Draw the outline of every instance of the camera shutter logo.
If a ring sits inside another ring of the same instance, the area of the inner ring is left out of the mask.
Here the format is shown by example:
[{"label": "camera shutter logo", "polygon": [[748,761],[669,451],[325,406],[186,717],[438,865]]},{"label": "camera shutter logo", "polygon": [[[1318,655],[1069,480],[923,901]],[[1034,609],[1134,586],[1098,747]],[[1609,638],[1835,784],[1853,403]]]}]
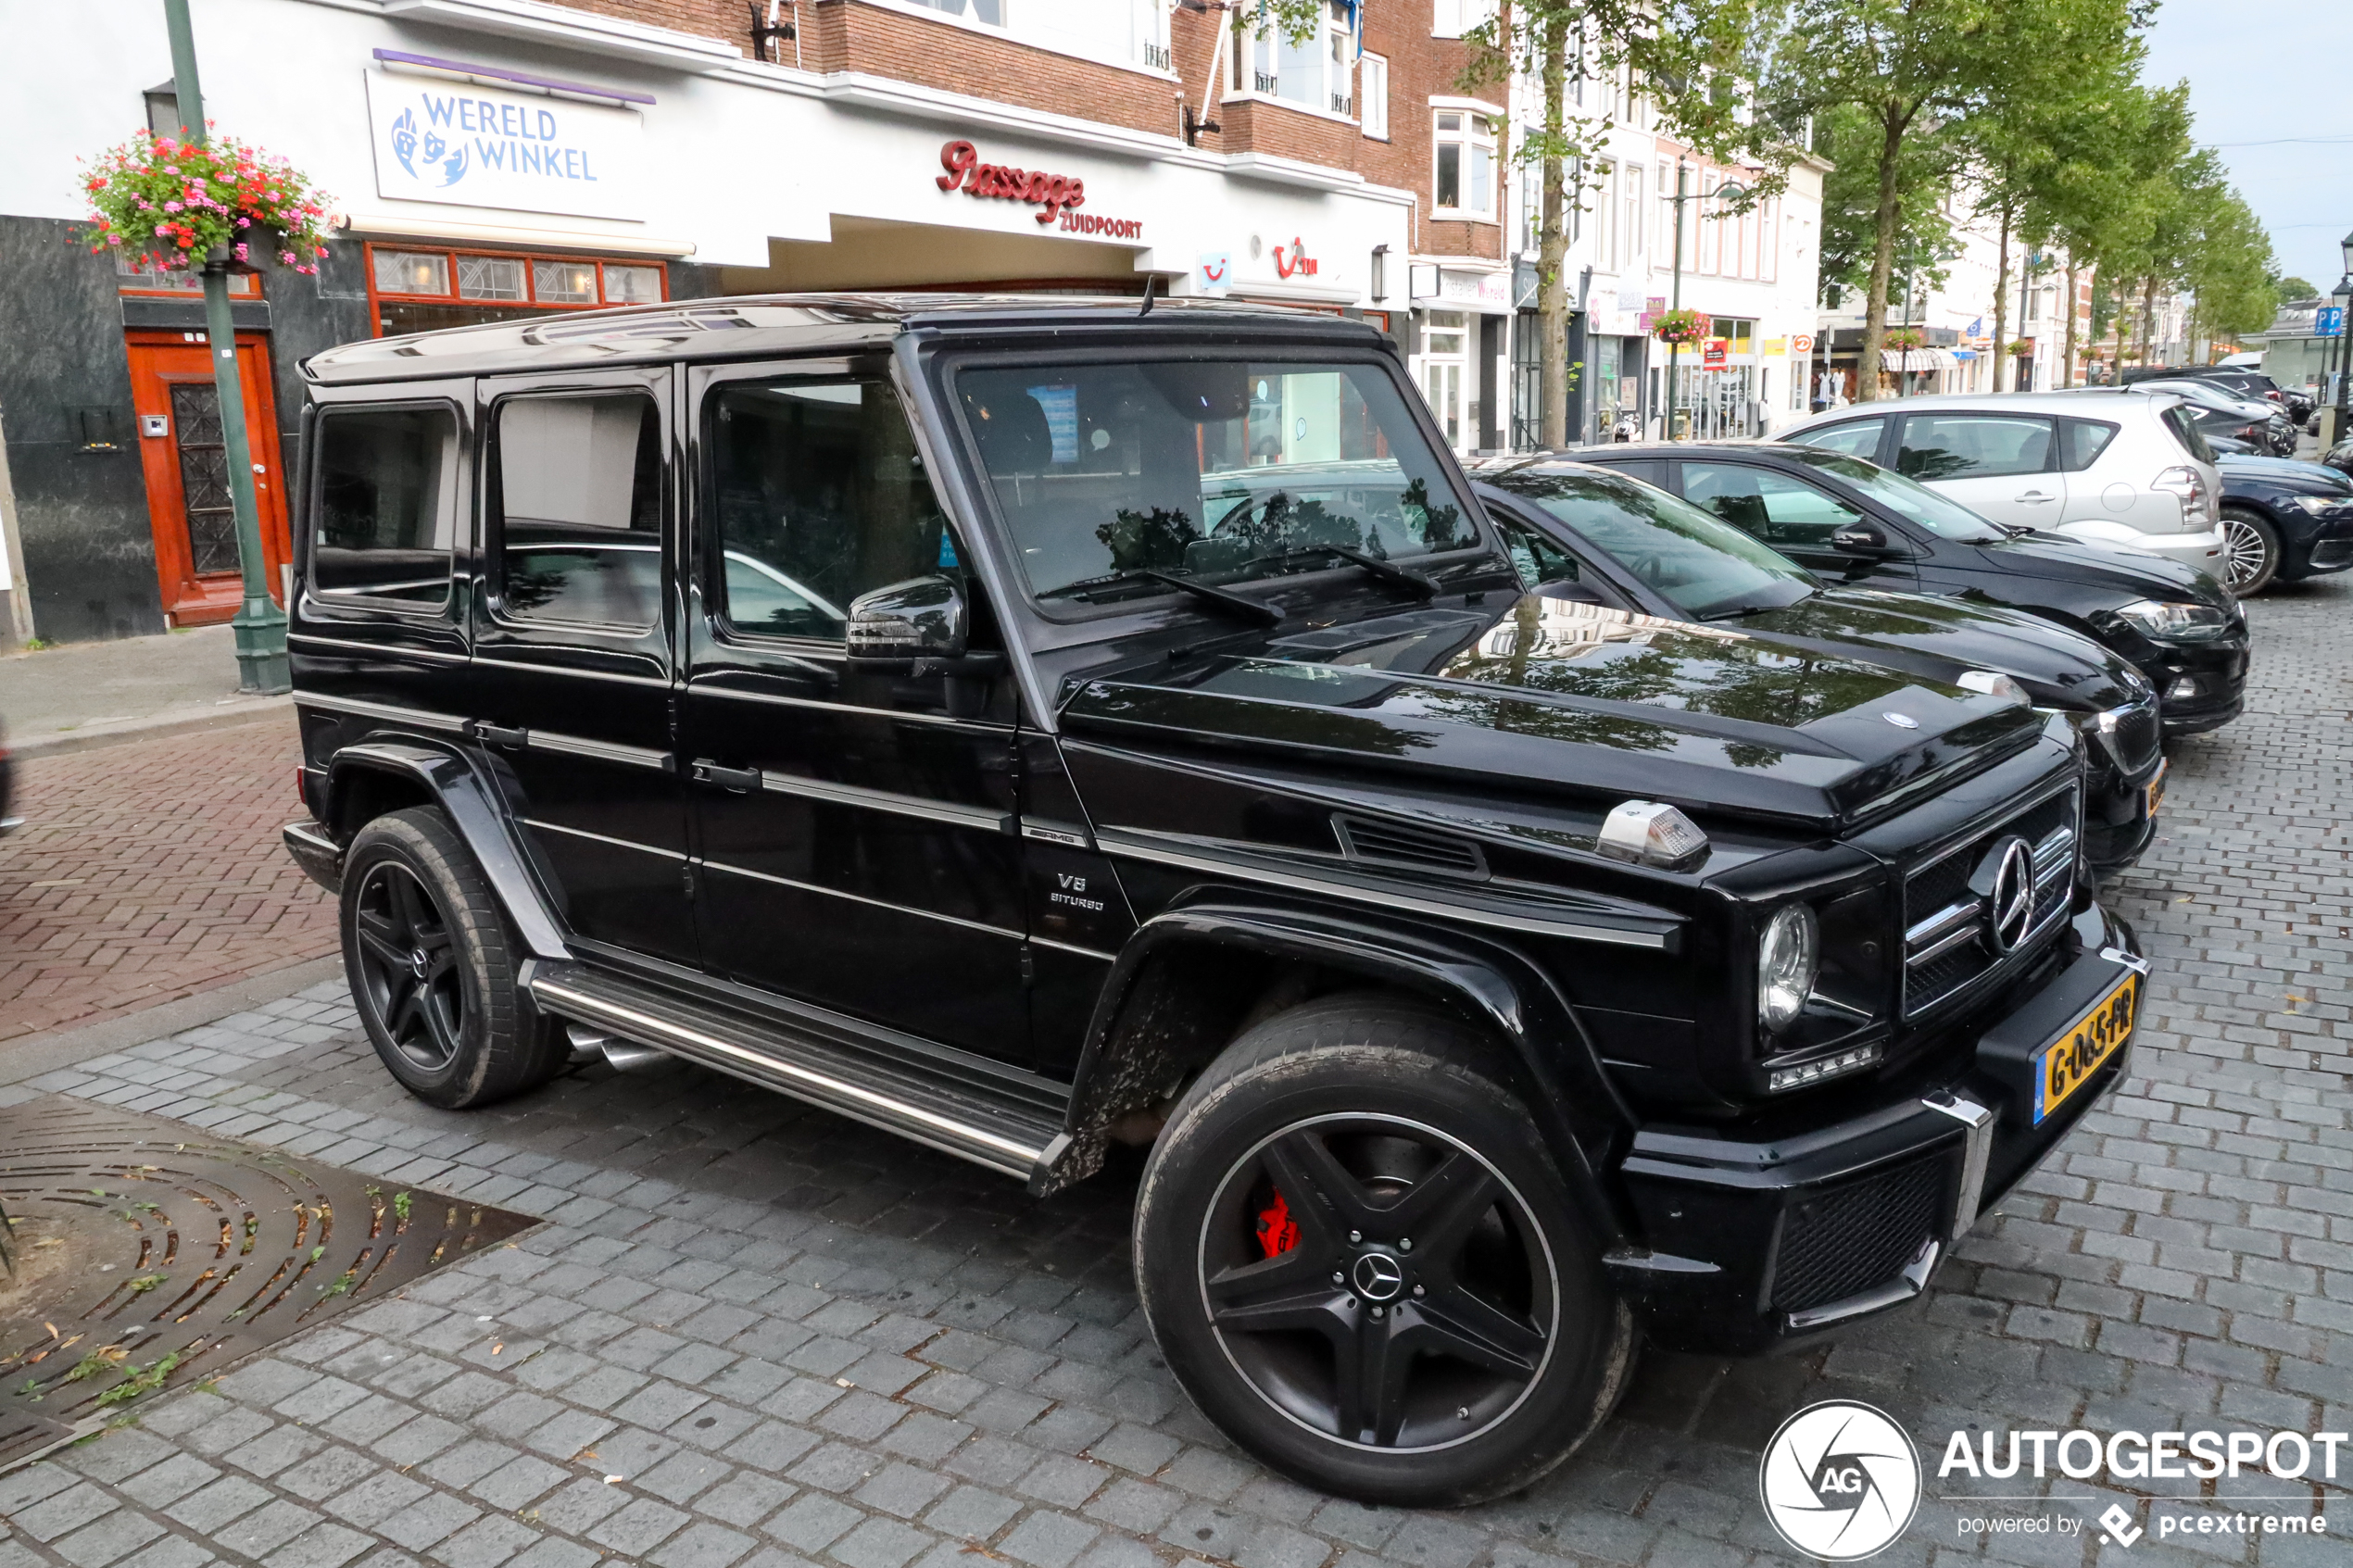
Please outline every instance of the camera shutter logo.
[{"label": "camera shutter logo", "polygon": [[1767,1446],[1760,1465],[1760,1497],[1768,1518],[1784,1539],[1800,1551],[1824,1562],[1853,1562],[1872,1556],[1896,1540],[1909,1525],[1921,1498],[1922,1474],[1917,1451],[1906,1432],[1881,1411],[1861,1403],[1833,1399],[1809,1406],[1785,1421]]}]

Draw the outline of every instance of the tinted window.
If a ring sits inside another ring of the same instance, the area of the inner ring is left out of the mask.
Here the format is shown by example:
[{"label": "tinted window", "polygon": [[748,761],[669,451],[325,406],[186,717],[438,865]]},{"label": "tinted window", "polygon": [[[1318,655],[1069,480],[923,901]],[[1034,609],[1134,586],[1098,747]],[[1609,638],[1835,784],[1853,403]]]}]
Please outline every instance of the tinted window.
[{"label": "tinted window", "polygon": [[839,641],[849,601],[876,587],[941,571],[961,577],[960,563],[897,395],[885,382],[843,382],[734,385],[718,391],[709,401],[711,505],[723,559],[718,592],[724,615],[739,631]]},{"label": "tinted window", "polygon": [[1811,594],[1814,580],[1801,569],[1710,513],[1650,486],[1602,473],[1552,474],[1526,471],[1498,476],[1493,483],[1555,516],[1587,544],[1609,557],[1693,620],[1787,604]]},{"label": "tinted window", "polygon": [[1857,458],[1875,458],[1879,451],[1884,421],[1882,418],[1874,417],[1793,433],[1788,440]]},{"label": "tinted window", "polygon": [[2041,472],[2048,468],[2053,439],[2052,421],[2046,418],[1969,413],[1912,415],[1906,420],[1897,466],[1902,474],[1928,481]]},{"label": "tinted window", "polygon": [[325,413],[319,424],[317,507],[309,590],[324,599],[382,599],[408,608],[437,609],[447,603],[456,526],[457,430],[454,413],[445,407]]},{"label": "tinted window", "polygon": [[1575,558],[1532,530],[1516,523],[1497,519],[1499,530],[1521,583],[1530,589],[1547,583],[1578,581],[1580,573]]},{"label": "tinted window", "polygon": [[2069,419],[2060,421],[2061,452],[2060,466],[2065,471],[2077,472],[2089,469],[2117,434],[2120,427],[2112,424],[2082,420]]},{"label": "tinted window", "polygon": [[1117,365],[1055,365],[965,370],[955,383],[963,417],[1031,589],[1041,598],[1100,601],[1167,593],[1151,571],[1227,584],[1334,567],[1334,547],[1401,560],[1478,544],[1476,525],[1391,379],[1375,366],[1194,360]]},{"label": "tinted window", "polygon": [[2210,464],[2215,460],[2215,456],[2194,415],[2186,406],[2177,404],[2163,410],[2161,420],[2182,448],[2199,462]]},{"label": "tinted window", "polygon": [[2002,529],[1943,494],[1865,460],[1828,452],[1792,454],[1796,460],[1854,486],[1873,499],[1944,538],[1971,543],[1995,543],[2008,536]]},{"label": "tinted window", "polygon": [[1829,548],[1831,535],[1838,529],[1861,521],[1862,512],[1804,481],[1744,464],[1685,460],[1682,466],[1684,497],[1768,544]]},{"label": "tinted window", "polygon": [[650,630],[660,618],[661,576],[661,452],[659,417],[651,398],[635,394],[510,398],[497,406],[496,466],[501,608],[509,617],[598,624],[635,631]]}]

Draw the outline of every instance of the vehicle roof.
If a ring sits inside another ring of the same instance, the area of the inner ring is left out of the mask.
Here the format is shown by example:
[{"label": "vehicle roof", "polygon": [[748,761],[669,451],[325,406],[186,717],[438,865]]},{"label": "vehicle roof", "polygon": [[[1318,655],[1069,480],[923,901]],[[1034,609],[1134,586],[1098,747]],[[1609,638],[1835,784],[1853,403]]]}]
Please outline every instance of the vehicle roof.
[{"label": "vehicle roof", "polygon": [[[2127,393],[2156,398],[2178,395],[2160,392],[2147,393],[2137,387],[2078,388],[2035,392],[1922,395],[1876,400],[1871,404],[1859,404],[1813,416],[1802,422],[1806,426],[1873,413],[1939,408],[1976,411],[2057,411],[2077,407],[2081,395],[2086,392]],[[1878,407],[1881,402],[1891,406],[1884,410]]]},{"label": "vehicle roof", "polygon": [[1727,442],[1693,442],[1601,443],[1528,455],[1472,460],[1463,466],[1476,479],[1534,466],[1604,466],[1619,458],[1662,458],[1701,456],[1752,457],[1761,455],[1797,458],[1820,455],[1822,448],[1795,443],[1745,440]]},{"label": "vehicle roof", "polygon": [[1218,300],[1154,300],[1147,316],[1136,295],[1092,296],[901,293],[727,296],[558,314],[349,343],[322,351],[302,362],[303,375],[314,384],[336,384],[657,361],[735,359],[785,354],[881,348],[902,332],[926,328],[950,331],[1081,331],[1126,324],[1157,330],[1212,327],[1377,344],[1386,338],[1371,324],[1311,310]]}]

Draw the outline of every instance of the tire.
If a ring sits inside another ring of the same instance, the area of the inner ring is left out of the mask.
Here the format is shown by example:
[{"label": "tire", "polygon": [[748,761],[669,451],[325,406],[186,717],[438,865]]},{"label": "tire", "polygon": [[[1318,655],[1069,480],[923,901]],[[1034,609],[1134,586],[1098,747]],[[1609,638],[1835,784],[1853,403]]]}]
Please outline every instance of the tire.
[{"label": "tire", "polygon": [[[1135,1261],[1142,1305],[1168,1365],[1205,1415],[1264,1462],[1303,1484],[1368,1502],[1461,1506],[1516,1491],[1564,1461],[1615,1406],[1634,1359],[1633,1317],[1604,1279],[1595,1234],[1579,1212],[1522,1104],[1495,1080],[1482,1037],[1452,1018],[1411,1000],[1358,995],[1320,1000],[1279,1013],[1245,1033],[1195,1082],[1172,1113],[1144,1173],[1136,1216]],[[1355,1374],[1371,1367],[1389,1370],[1372,1387]]]},{"label": "tire", "polygon": [[2283,547],[2276,527],[2258,512],[2242,507],[2224,507],[2221,519],[2224,540],[2225,582],[2234,595],[2244,597],[2262,592],[2273,583],[2281,565]]},{"label": "tire", "polygon": [[536,1086],[558,1073],[567,1059],[552,1022],[542,1019],[517,985],[518,950],[492,891],[463,841],[438,809],[420,806],[375,818],[359,832],[346,857],[340,915],[344,959],[354,998],[370,1040],[392,1075],[417,1098],[453,1110],[487,1105]]}]

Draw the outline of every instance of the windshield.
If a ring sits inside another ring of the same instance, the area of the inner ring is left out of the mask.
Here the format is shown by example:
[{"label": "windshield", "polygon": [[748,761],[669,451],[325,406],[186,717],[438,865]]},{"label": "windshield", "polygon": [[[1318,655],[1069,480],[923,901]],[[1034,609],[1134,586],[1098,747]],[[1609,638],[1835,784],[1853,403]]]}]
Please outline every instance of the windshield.
[{"label": "windshield", "polygon": [[1942,537],[1966,543],[1995,543],[2009,537],[2006,532],[1977,513],[1921,483],[1862,459],[1825,451],[1812,449],[1789,452],[1791,458],[1839,479]]},{"label": "windshield", "polygon": [[1563,473],[1524,470],[1494,476],[1491,483],[1536,504],[1667,600],[1687,619],[1700,620],[1782,606],[1809,596],[1815,583],[1809,574],[1730,524],[1664,491],[1621,476],[1593,472]]},{"label": "windshield", "polygon": [[1479,544],[1478,529],[1390,377],[1377,365],[1235,359],[971,369],[957,376],[956,394],[1031,591],[1040,598],[1101,602],[1171,592],[1165,576],[1224,585],[1334,567],[1351,552],[1398,562]]}]

